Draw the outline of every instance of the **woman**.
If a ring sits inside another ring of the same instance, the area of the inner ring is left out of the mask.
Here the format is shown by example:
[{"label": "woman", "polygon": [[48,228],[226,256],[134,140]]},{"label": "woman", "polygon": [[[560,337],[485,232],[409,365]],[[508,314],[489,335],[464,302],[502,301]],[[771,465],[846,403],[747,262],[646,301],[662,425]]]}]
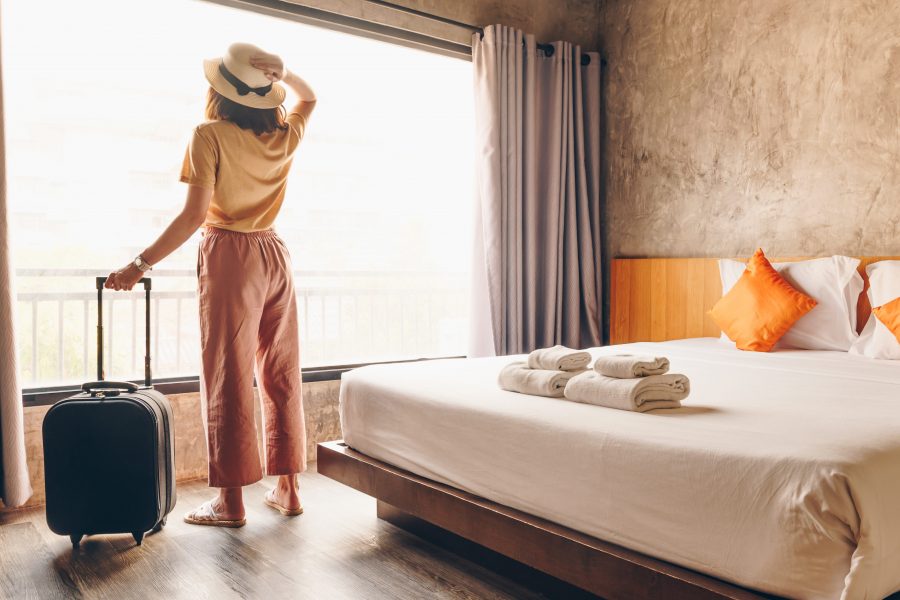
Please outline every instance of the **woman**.
[{"label": "woman", "polygon": [[[305,430],[302,404],[296,300],[288,250],[272,228],[283,200],[289,168],[317,99],[307,82],[285,68],[281,59],[249,44],[232,44],[223,58],[204,61],[205,75],[210,84],[206,112],[208,121],[195,129],[183,163],[180,180],[189,184],[185,206],[161,236],[129,265],[109,275],[106,287],[129,291],[151,267],[180,247],[201,225],[205,228],[199,251],[198,276],[202,362],[200,389],[209,460],[209,486],[219,488],[218,496],[184,516],[191,524],[236,527],[246,524],[241,488],[263,478],[255,425],[253,383],[255,364],[264,414],[266,474],[279,476],[277,487],[265,495],[266,503],[286,515],[301,514],[297,476],[305,467]],[[300,99],[286,116],[282,105],[286,93],[279,80],[292,89]]]}]

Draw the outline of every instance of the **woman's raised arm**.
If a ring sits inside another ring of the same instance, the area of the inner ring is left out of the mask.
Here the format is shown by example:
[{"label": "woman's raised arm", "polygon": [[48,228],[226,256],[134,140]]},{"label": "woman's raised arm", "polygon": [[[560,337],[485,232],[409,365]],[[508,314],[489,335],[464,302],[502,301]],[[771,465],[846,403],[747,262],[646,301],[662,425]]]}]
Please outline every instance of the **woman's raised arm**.
[{"label": "woman's raised arm", "polygon": [[307,82],[298,75],[288,70],[285,71],[284,83],[296,93],[299,99],[296,105],[288,113],[297,113],[303,116],[306,122],[315,107],[316,99],[315,93]]},{"label": "woman's raised arm", "polygon": [[272,54],[262,54],[251,57],[250,64],[254,67],[263,71],[268,79],[273,82],[281,81],[297,95],[299,101],[288,113],[297,113],[303,116],[306,121],[315,107],[316,97],[314,90],[305,80],[295,73],[285,68],[283,61],[279,56]]}]

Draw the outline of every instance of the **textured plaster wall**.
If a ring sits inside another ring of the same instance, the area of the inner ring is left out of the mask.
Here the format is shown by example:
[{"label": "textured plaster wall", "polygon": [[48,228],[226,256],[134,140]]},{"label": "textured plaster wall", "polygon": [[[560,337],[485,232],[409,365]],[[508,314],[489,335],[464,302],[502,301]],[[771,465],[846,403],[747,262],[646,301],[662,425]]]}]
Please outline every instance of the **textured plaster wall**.
[{"label": "textured plaster wall", "polygon": [[[199,393],[175,394],[168,397],[173,410],[173,420],[175,439],[175,456],[176,478],[180,481],[207,477],[207,461],[205,437],[200,410]],[[340,381],[303,383],[304,408],[306,419],[308,461],[316,460],[316,446],[318,442],[340,439],[341,433],[338,411],[338,396]],[[43,463],[42,423],[49,406],[26,408],[24,417],[25,423],[25,439],[27,451],[29,472],[35,493],[25,506],[30,507],[45,503]],[[260,424],[259,410],[257,410],[257,424]]]},{"label": "textured plaster wall", "polygon": [[[601,0],[392,0],[397,4],[478,26],[500,23],[517,27],[535,35],[539,42],[563,40],[579,44],[586,50],[596,50],[599,46],[598,22]],[[400,12],[359,0],[291,0],[296,3],[378,22],[463,43],[470,42],[470,34],[464,30]]]},{"label": "textured plaster wall", "polygon": [[608,119],[606,145],[607,256],[745,256],[758,246],[780,255],[900,254],[900,3],[896,0],[633,0],[604,0],[600,25],[601,45],[609,60],[605,96]]}]

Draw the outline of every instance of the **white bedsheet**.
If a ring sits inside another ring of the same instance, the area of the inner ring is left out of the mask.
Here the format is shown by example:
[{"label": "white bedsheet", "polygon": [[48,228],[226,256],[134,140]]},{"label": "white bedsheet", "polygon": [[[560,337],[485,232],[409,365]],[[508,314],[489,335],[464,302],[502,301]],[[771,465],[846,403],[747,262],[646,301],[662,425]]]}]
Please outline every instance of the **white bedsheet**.
[{"label": "white bedsheet", "polygon": [[592,356],[625,351],[670,357],[672,372],[690,376],[692,392],[682,408],[641,414],[503,391],[495,383],[500,366],[520,357],[445,360],[363,367],[344,374],[341,389],[341,417],[345,442],[359,451],[412,472],[620,545],[749,587],[784,596],[806,598],[881,598],[900,589],[900,361],[879,361],[838,352],[784,350],[768,354],[742,352],[711,338],[650,344],[646,343],[591,349]]}]

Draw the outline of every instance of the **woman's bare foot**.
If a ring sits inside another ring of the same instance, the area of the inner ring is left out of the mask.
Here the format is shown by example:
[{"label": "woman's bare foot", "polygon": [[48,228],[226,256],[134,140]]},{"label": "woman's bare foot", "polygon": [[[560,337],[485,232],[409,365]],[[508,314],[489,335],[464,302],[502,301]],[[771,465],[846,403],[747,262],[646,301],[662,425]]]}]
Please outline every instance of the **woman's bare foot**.
[{"label": "woman's bare foot", "polygon": [[297,515],[303,512],[299,496],[298,489],[297,474],[280,476],[275,488],[267,493],[265,497],[266,503],[286,515]]},{"label": "woman's bare foot", "polygon": [[214,525],[232,527],[242,526],[245,522],[245,511],[242,496],[242,488],[219,488],[219,493],[217,497],[204,503],[199,507],[185,516],[185,521],[193,524]]},{"label": "woman's bare foot", "polygon": [[245,518],[245,510],[243,502],[242,491],[240,486],[235,488],[219,488],[219,495],[212,501],[212,506],[216,513],[225,519],[239,520]]}]

